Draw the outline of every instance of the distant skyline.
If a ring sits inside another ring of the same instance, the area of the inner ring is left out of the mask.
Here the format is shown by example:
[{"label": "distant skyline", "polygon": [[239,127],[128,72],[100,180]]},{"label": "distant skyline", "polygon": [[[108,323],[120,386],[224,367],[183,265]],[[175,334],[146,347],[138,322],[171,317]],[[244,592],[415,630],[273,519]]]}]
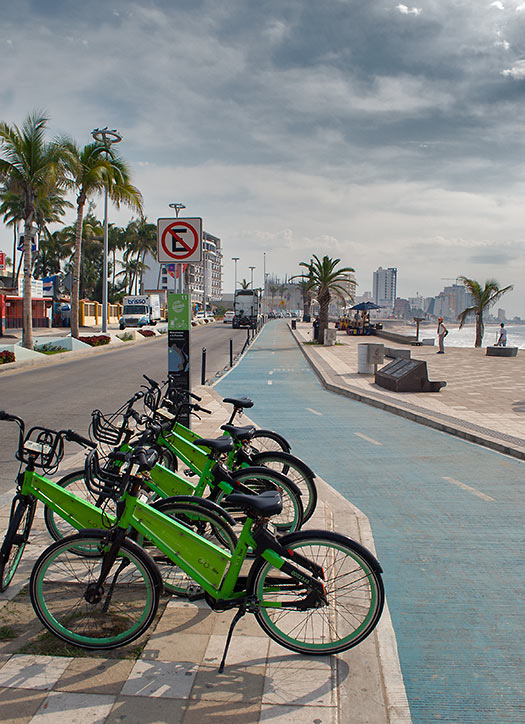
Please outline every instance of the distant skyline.
[{"label": "distant skyline", "polygon": [[[80,144],[91,142],[91,129],[108,125],[124,136],[118,150],[132,166],[135,183],[143,193],[148,221],[170,215],[169,202],[184,202],[186,216],[202,216],[205,230],[223,240],[225,290],[233,289],[233,256],[239,257],[237,279],[248,278],[253,265],[255,285],[263,284],[263,255],[266,251],[266,271],[281,276],[295,274],[311,254],[328,254],[355,268],[359,294],[371,289],[373,272],[379,267],[398,267],[398,296],[434,295],[459,275],[516,287],[500,300],[508,315],[525,317],[524,256],[525,139],[522,128],[525,87],[525,1],[420,0],[406,5],[395,0],[327,0],[316,4],[298,0],[92,0],[85,4],[72,0],[0,0],[0,120],[19,126],[30,111],[43,108],[49,116],[50,137],[67,132]],[[131,218],[129,211],[110,208],[110,221],[124,227]],[[0,249],[11,255],[11,232],[0,224]],[[99,198],[96,209],[101,218],[103,205]]]}]

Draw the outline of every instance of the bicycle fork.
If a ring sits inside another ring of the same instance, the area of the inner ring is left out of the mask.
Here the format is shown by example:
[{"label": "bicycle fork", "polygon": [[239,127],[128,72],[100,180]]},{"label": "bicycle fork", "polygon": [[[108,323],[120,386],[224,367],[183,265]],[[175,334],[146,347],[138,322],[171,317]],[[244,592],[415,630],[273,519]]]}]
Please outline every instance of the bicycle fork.
[{"label": "bicycle fork", "polygon": [[[94,605],[100,603],[105,593],[104,585],[117,558],[121,544],[126,536],[126,530],[118,528],[110,532],[110,547],[104,554],[100,573],[97,580],[89,583],[83,596],[87,602]],[[114,574],[109,586],[105,600],[102,607],[102,611],[106,613],[109,607],[114,589],[119,575],[129,564],[129,559],[123,558]]]}]

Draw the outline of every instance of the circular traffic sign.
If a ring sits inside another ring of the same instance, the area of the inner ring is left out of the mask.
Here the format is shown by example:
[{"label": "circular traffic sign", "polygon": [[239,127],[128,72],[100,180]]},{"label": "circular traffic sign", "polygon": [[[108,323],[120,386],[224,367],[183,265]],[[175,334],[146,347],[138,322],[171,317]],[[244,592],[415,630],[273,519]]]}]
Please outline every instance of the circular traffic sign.
[{"label": "circular traffic sign", "polygon": [[199,235],[197,231],[193,226],[186,222],[181,220],[175,220],[165,228],[161,236],[161,244],[162,248],[167,255],[174,260],[180,262],[192,256],[197,250],[199,243]]}]

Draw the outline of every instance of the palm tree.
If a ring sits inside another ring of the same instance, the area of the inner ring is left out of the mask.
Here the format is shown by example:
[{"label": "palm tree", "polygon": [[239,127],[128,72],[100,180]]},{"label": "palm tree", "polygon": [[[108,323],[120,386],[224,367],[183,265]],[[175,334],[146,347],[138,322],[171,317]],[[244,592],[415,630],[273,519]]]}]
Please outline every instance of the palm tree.
[{"label": "palm tree", "polygon": [[[147,253],[155,255],[157,247],[157,228],[155,224],[148,223],[146,217],[141,216],[141,218],[133,220],[128,224],[125,233],[125,237],[126,249],[124,253],[124,261],[134,261],[139,264],[142,270],[149,268],[145,263],[145,258]],[[139,266],[135,267],[137,276],[135,282],[143,272],[138,272]]]},{"label": "palm tree", "polygon": [[269,283],[268,286],[268,290],[271,297],[272,302],[271,300],[272,309],[273,311],[274,303],[274,298],[276,294],[277,294],[279,290],[279,286],[277,284],[273,283]]},{"label": "palm tree", "polygon": [[475,347],[481,347],[484,333],[484,326],[483,315],[485,310],[487,310],[496,303],[503,294],[513,289],[513,285],[509,285],[501,289],[498,282],[492,279],[485,281],[483,289],[479,282],[464,276],[457,277],[465,286],[472,297],[473,304],[461,312],[457,318],[460,323],[459,326],[461,329],[469,315],[475,314]]},{"label": "palm tree", "polygon": [[16,263],[16,253],[18,245],[19,227],[24,218],[24,200],[22,195],[16,191],[13,191],[13,185],[6,182],[0,189],[0,196],[1,200],[0,207],[0,214],[3,214],[3,221],[6,226],[12,226],[13,230],[13,261],[11,287],[17,286],[18,276],[15,271]]},{"label": "palm tree", "polygon": [[23,306],[23,328],[22,345],[30,350],[33,346],[31,284],[31,245],[33,224],[36,220],[38,197],[43,198],[59,186],[62,179],[62,170],[63,150],[60,143],[44,141],[48,119],[41,112],[34,112],[26,118],[21,128],[15,125],[10,126],[4,122],[0,122],[0,142],[3,156],[0,160],[0,174],[8,183],[12,191],[18,192],[22,196],[24,204],[23,218],[24,224],[24,283]]},{"label": "palm tree", "polygon": [[300,289],[303,302],[303,321],[310,321],[311,311],[312,293],[312,289],[310,279],[302,279],[299,283],[299,289]]},{"label": "palm tree", "polygon": [[242,280],[242,281],[238,283],[241,289],[245,290],[250,288],[250,282],[249,282],[245,279]]},{"label": "palm tree", "polygon": [[316,293],[319,306],[319,343],[324,344],[325,331],[328,327],[328,314],[329,306],[332,294],[343,300],[347,297],[352,298],[347,286],[349,273],[353,273],[355,269],[348,267],[337,268],[341,259],[332,259],[325,255],[321,261],[315,254],[308,263],[304,262],[299,263],[309,271],[305,274],[295,276],[307,281],[307,287]]},{"label": "palm tree", "polygon": [[123,203],[140,212],[142,207],[142,197],[138,189],[131,184],[128,166],[110,147],[98,142],[91,143],[81,148],[71,139],[64,142],[68,152],[67,159],[67,166],[69,178],[69,187],[77,191],[77,211],[72,293],[71,298],[71,333],[73,337],[79,337],[79,325],[78,321],[80,276],[82,249],[82,236],[84,207],[89,197],[107,189],[109,197],[118,208]]}]

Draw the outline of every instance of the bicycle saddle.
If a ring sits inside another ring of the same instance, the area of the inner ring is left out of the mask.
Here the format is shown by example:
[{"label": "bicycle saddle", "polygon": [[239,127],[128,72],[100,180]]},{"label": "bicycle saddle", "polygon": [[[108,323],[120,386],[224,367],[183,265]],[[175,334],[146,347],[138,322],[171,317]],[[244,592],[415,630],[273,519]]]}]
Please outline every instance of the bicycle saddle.
[{"label": "bicycle saddle", "polygon": [[240,441],[243,440],[247,440],[251,439],[255,431],[255,427],[251,425],[245,426],[236,426],[229,424],[225,424],[221,426],[221,429],[227,432],[235,439]]},{"label": "bicycle saddle", "polygon": [[233,505],[237,506],[247,513],[255,513],[255,517],[269,517],[281,513],[282,509],[282,499],[279,491],[266,491],[258,495],[249,495],[238,493],[233,493],[227,496],[224,500],[228,505]]},{"label": "bicycle saddle", "polygon": [[249,408],[253,407],[254,403],[250,398],[244,397],[242,398],[223,398],[223,402],[232,404],[238,408]]},{"label": "bicycle saddle", "polygon": [[228,437],[221,436],[221,437],[214,439],[206,439],[196,440],[193,444],[200,446],[207,447],[211,449],[220,453],[227,453],[233,450],[233,439]]}]

